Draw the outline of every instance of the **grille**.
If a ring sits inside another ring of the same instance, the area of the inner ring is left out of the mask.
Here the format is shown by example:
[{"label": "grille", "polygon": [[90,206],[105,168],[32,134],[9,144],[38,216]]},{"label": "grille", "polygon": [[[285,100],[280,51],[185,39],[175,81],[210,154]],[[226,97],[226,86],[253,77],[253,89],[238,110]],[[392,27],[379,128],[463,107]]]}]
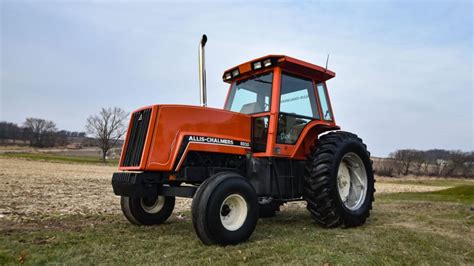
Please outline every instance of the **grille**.
[{"label": "grille", "polygon": [[120,183],[131,184],[135,184],[136,182],[136,173],[124,172],[115,172],[117,173],[113,173],[112,182],[113,183]]},{"label": "grille", "polygon": [[132,114],[131,122],[130,126],[131,128],[127,137],[128,141],[127,145],[125,149],[125,156],[123,161],[122,166],[128,167],[139,166],[140,164],[145,142],[147,132],[151,115],[151,109],[146,109],[139,111]]}]

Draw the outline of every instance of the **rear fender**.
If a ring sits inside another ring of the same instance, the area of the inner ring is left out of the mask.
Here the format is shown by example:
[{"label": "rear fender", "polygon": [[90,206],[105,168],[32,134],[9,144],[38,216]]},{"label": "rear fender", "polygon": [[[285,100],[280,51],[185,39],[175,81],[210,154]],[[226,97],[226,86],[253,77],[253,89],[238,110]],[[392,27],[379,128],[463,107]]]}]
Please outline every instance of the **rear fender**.
[{"label": "rear fender", "polygon": [[330,122],[321,121],[317,120],[318,121],[313,121],[306,126],[301,133],[297,143],[295,144],[295,148],[292,154],[291,153],[291,158],[296,159],[306,159],[309,153],[310,154],[313,147],[318,138],[318,136],[326,132],[330,131],[339,130],[340,127]]}]

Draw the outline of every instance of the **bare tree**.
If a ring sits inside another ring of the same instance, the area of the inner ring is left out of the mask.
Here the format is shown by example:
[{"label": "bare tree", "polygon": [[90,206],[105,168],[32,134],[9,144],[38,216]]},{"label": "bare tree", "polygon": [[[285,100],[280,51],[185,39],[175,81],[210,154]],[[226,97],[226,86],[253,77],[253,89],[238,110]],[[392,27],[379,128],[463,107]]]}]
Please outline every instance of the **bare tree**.
[{"label": "bare tree", "polygon": [[414,160],[415,155],[414,157],[415,152],[414,150],[407,149],[403,150],[398,150],[393,153],[390,154],[390,158],[391,156],[396,162],[397,174],[400,175],[408,175],[410,171],[410,167],[411,167]]},{"label": "bare tree", "polygon": [[430,176],[434,174],[430,171],[430,165],[429,161],[428,161],[425,156],[425,161],[422,167],[421,171],[423,175]]},{"label": "bare tree", "polygon": [[451,151],[450,154],[448,163],[446,171],[444,173],[445,176],[450,176],[463,175],[468,172],[465,169],[466,165],[468,165],[469,161],[469,153],[463,152],[458,150],[456,151]]},{"label": "bare tree", "polygon": [[125,134],[126,130],[125,123],[124,123],[128,115],[123,109],[116,107],[112,108],[102,108],[99,114],[91,115],[87,120],[86,128],[88,133],[94,136],[97,140],[100,148],[102,152],[102,159],[105,163],[106,159],[107,152],[115,146],[120,138]]},{"label": "bare tree", "polygon": [[14,145],[15,144],[17,139],[21,138],[22,128],[18,127],[18,125],[14,123],[10,123],[5,121],[1,121],[0,124],[0,141],[3,143],[8,143],[8,140],[12,140]]},{"label": "bare tree", "polygon": [[51,121],[38,118],[27,118],[25,122],[24,121],[24,126],[30,135],[30,146],[42,147],[49,146],[54,146],[54,141],[53,136],[57,129],[55,123]]},{"label": "bare tree", "polygon": [[435,175],[439,177],[442,176],[442,172],[447,163],[447,161],[442,159],[434,159],[432,162],[433,165],[435,170]]},{"label": "bare tree", "polygon": [[424,152],[423,151],[419,151],[415,150],[417,151],[412,151],[412,162],[414,170],[414,174],[419,176],[420,175],[422,174],[422,167],[425,165],[427,165],[427,163]]},{"label": "bare tree", "polygon": [[394,159],[390,158],[385,158],[380,160],[379,160],[373,164],[374,170],[377,175],[389,177],[394,177],[397,167],[397,163]]},{"label": "bare tree", "polygon": [[467,155],[467,159],[465,163],[463,165],[463,176],[467,178],[474,178],[474,152],[469,152]]},{"label": "bare tree", "polygon": [[55,141],[57,146],[67,146],[69,144],[68,139],[68,131],[64,130],[63,130],[56,132],[55,137]]}]

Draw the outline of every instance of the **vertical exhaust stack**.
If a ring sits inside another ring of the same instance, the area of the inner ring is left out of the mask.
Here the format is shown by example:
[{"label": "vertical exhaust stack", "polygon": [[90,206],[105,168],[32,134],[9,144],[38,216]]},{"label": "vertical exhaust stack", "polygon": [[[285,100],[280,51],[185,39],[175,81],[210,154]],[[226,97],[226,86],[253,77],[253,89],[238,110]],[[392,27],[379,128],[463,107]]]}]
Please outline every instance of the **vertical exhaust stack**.
[{"label": "vertical exhaust stack", "polygon": [[206,108],[207,104],[206,80],[205,59],[205,52],[204,48],[207,41],[207,36],[204,34],[199,44],[198,54],[199,66],[200,97],[200,105]]}]

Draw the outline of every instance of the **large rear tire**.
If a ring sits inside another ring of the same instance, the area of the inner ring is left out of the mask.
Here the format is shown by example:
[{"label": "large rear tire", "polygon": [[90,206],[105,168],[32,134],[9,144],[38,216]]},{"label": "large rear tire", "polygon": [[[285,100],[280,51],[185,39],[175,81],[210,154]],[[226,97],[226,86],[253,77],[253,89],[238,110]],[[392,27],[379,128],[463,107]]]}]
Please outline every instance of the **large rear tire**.
[{"label": "large rear tire", "polygon": [[193,225],[197,235],[203,243],[207,245],[216,244],[223,245],[236,244],[247,240],[253,232],[256,226],[259,211],[258,200],[255,190],[248,181],[238,174],[231,172],[221,172],[209,178],[200,185],[193,198],[192,205],[192,217]]},{"label": "large rear tire", "polygon": [[130,223],[137,225],[151,225],[160,224],[166,221],[170,216],[174,208],[175,202],[175,197],[158,196],[152,199],[144,198],[137,198],[127,197],[121,196],[121,207],[124,214]]},{"label": "large rear tire", "polygon": [[321,226],[329,228],[340,226],[351,227],[362,225],[369,216],[374,198],[374,181],[375,183],[370,155],[361,139],[351,133],[339,131],[337,132],[332,132],[322,136],[319,140],[307,163],[304,184],[304,198],[307,202],[307,208],[311,214],[312,218]]}]

